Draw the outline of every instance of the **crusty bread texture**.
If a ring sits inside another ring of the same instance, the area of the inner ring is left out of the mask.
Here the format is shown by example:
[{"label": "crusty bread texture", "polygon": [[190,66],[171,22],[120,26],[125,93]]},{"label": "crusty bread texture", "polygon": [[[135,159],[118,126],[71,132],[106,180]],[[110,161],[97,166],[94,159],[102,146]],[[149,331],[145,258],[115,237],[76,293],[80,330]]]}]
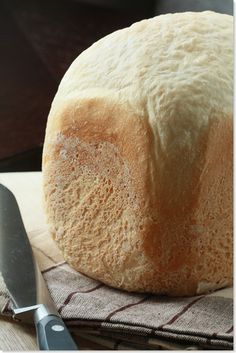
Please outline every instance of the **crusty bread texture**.
[{"label": "crusty bread texture", "polygon": [[63,78],[53,102],[48,119],[43,155],[43,178],[45,207],[50,231],[63,253],[65,260],[75,269],[108,285],[130,291],[159,293],[174,296],[187,296],[203,293],[232,284],[232,141],[233,77],[233,21],[232,16],[207,11],[197,13],[191,12],[162,15],[136,23],[130,27],[112,33],[94,44],[80,55],[72,64]]}]

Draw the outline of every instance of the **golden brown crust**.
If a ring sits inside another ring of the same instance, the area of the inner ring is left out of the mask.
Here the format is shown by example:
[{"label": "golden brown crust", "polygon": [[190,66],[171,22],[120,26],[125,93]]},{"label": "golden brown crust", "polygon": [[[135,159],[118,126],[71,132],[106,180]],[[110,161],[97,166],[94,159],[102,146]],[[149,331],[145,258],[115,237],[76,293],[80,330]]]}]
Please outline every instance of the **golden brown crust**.
[{"label": "golden brown crust", "polygon": [[[66,259],[74,268],[110,285],[134,291],[148,291],[173,295],[191,295],[196,293],[199,283],[208,282],[213,287],[221,286],[222,278],[226,284],[231,284],[231,257],[230,240],[232,235],[230,231],[232,220],[229,216],[223,229],[228,227],[229,231],[222,241],[222,233],[213,241],[213,229],[218,227],[217,219],[212,223],[208,214],[213,206],[200,198],[210,194],[205,189],[211,185],[219,195],[224,195],[226,185],[229,181],[232,152],[232,138],[229,118],[222,119],[218,122],[214,119],[213,127],[198,138],[199,150],[198,159],[204,161],[205,169],[193,170],[193,184],[189,202],[184,203],[181,198],[178,205],[174,203],[162,208],[160,202],[166,196],[162,194],[153,194],[149,191],[153,181],[158,175],[158,170],[151,157],[153,153],[153,134],[147,119],[137,115],[126,106],[112,99],[96,98],[71,101],[58,110],[59,115],[52,118],[48,133],[52,143],[46,143],[44,153],[44,178],[49,220],[54,225],[61,225],[54,228],[54,235],[60,246]],[[92,178],[90,182],[82,180],[80,171],[86,167],[87,178],[91,175],[100,181],[96,184]],[[226,257],[222,247],[222,243],[229,245]],[[51,189],[58,188],[56,197],[51,197]],[[101,153],[96,154],[101,143],[106,145]],[[231,205],[228,199],[226,213],[229,214]],[[225,266],[221,268],[215,265],[223,262]],[[66,150],[67,156],[65,160],[62,151]],[[217,183],[218,177],[222,180],[215,186],[213,180]],[[227,198],[230,192],[231,185],[227,185],[228,189]],[[210,251],[215,258],[212,263]],[[222,130],[225,134],[222,141]],[[121,121],[120,116],[126,117]],[[226,201],[221,200],[225,206]]]}]

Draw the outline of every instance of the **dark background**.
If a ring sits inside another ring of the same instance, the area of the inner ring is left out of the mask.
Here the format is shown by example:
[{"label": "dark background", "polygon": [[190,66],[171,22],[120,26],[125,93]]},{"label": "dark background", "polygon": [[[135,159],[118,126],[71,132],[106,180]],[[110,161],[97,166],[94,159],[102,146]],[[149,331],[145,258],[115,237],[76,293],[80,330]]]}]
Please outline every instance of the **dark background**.
[{"label": "dark background", "polygon": [[98,39],[118,29],[129,26],[134,22],[160,14],[171,12],[212,10],[224,13],[233,14],[233,0],[111,0],[63,0],[0,0],[0,143],[0,172],[41,170],[41,157],[47,117],[51,102],[56,92],[59,83],[63,75],[73,60],[85,49]]}]

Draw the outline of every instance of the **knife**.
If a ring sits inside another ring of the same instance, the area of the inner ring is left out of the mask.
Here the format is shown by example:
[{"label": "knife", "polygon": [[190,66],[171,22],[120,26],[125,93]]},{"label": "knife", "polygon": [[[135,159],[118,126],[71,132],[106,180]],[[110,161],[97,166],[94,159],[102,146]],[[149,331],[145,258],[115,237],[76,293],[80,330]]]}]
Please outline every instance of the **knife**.
[{"label": "knife", "polygon": [[21,321],[30,323],[34,322],[36,328],[38,345],[40,350],[76,350],[78,349],[61,317],[60,316],[50,295],[42,275],[36,262],[30,244],[21,216],[17,202],[12,192],[0,183],[0,273],[10,294],[13,304],[13,318]]}]

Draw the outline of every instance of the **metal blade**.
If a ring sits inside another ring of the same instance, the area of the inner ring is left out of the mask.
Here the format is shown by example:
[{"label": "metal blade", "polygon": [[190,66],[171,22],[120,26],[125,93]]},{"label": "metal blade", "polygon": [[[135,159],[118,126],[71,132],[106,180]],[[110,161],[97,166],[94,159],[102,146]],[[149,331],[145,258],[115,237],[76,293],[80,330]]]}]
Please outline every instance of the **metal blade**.
[{"label": "metal blade", "polygon": [[13,194],[4,186],[0,183],[0,273],[10,294],[16,308],[21,308],[33,306],[39,304],[44,304],[51,308],[55,312],[55,307],[41,274],[35,261],[31,247],[21,216],[17,202]]},{"label": "metal blade", "polygon": [[16,307],[23,307],[37,304],[37,295],[35,269],[35,265],[31,248],[21,217],[18,205],[14,196],[7,188],[0,184],[0,271],[9,292]]}]

